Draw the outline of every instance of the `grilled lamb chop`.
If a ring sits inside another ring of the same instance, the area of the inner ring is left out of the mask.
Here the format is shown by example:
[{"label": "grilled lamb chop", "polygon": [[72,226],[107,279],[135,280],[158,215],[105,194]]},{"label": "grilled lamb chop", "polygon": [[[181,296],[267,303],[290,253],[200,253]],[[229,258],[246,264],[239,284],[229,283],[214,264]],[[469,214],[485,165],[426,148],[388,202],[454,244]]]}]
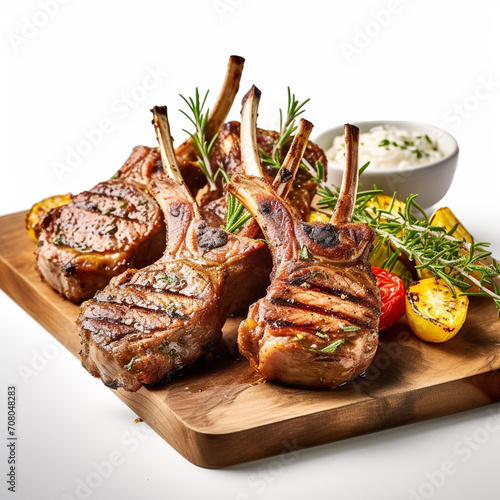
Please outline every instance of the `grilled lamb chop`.
[{"label": "grilled lamb chop", "polygon": [[260,242],[229,234],[222,229],[209,227],[201,218],[197,206],[180,174],[171,143],[166,108],[154,108],[155,122],[164,168],[146,166],[145,177],[150,179],[150,187],[163,211],[167,228],[167,245],[164,255],[155,263],[140,270],[131,269],[111,280],[108,286],[82,305],[78,322],[83,347],[81,353],[83,365],[91,374],[102,379],[105,384],[113,388],[122,387],[130,391],[137,390],[143,384],[154,384],[163,380],[171,371],[192,363],[214,346],[221,338],[221,329],[229,312],[238,307],[256,292],[267,279],[268,265],[264,265],[267,254],[266,245]]},{"label": "grilled lamb chop", "polygon": [[112,277],[121,273],[131,266],[142,267],[158,259],[163,253],[165,238],[165,227],[160,209],[154,198],[135,182],[117,179],[103,182],[91,189],[73,197],[69,205],[51,210],[42,221],[38,236],[38,245],[35,253],[37,267],[40,273],[54,289],[71,301],[79,302],[93,295],[98,290],[104,288]]},{"label": "grilled lamb chop", "polygon": [[289,204],[281,199],[265,180],[236,174],[227,187],[247,208],[257,220],[271,249],[274,267],[267,295],[251,306],[247,319],[240,325],[238,339],[239,351],[250,360],[251,365],[267,379],[280,381],[287,384],[315,388],[333,388],[354,378],[367,369],[375,354],[378,343],[378,326],[381,304],[380,294],[367,258],[374,235],[368,226],[351,222],[357,187],[357,146],[360,134],[356,127],[346,125],[346,169],[339,201],[331,222],[308,224],[298,220]]},{"label": "grilled lamb chop", "polygon": [[[68,205],[54,209],[43,219],[38,229],[39,245],[35,253],[38,272],[55,290],[68,299],[77,303],[89,298],[106,285],[112,277],[120,274],[129,268],[140,268],[157,260],[163,253],[165,246],[165,229],[161,212],[155,200],[147,192],[147,184],[142,177],[142,169],[161,163],[159,149],[137,146],[121,169],[109,180],[101,183],[89,190],[74,196]],[[208,139],[215,135],[229,112],[239,87],[244,59],[236,56],[231,56],[223,86],[217,101],[207,121],[206,132]],[[196,149],[191,139],[178,146],[176,151],[182,173],[194,193],[206,182],[206,178],[195,163]]]}]

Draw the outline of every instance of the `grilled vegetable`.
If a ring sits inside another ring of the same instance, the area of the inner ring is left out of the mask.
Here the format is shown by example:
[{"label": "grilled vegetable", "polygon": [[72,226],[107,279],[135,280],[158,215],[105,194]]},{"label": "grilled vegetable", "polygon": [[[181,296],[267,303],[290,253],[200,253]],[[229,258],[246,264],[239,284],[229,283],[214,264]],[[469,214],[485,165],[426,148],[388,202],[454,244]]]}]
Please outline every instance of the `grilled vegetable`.
[{"label": "grilled vegetable", "polygon": [[[454,227],[455,229],[451,234],[454,238],[471,243],[472,241],[472,236],[448,207],[441,207],[432,214],[429,221],[432,226],[441,226],[450,232]],[[424,268],[418,271],[419,278],[430,278],[434,275],[427,269]]]},{"label": "grilled vegetable", "polygon": [[[400,258],[404,254],[415,262],[414,271],[422,272],[424,268],[431,272],[434,277],[442,279],[451,287],[458,286],[464,294],[487,297],[494,301],[496,307],[500,312],[500,287],[497,282],[500,277],[500,263],[493,259],[488,263],[491,252],[487,250],[490,244],[486,242],[465,242],[452,236],[456,228],[449,229],[431,224],[425,212],[416,201],[418,195],[414,194],[407,197],[404,210],[394,214],[391,206],[388,210],[369,206],[369,202],[381,192],[377,189],[358,191],[353,218],[357,222],[363,222],[375,231],[379,243],[387,243],[387,259],[384,263],[384,267],[390,270],[391,261]],[[333,210],[338,203],[339,195],[338,188],[333,191],[326,186],[322,186],[318,191],[319,197],[317,204],[320,208]],[[477,291],[471,290],[471,282],[477,287]],[[393,197],[393,207],[396,203],[396,192]]]},{"label": "grilled vegetable", "polygon": [[456,228],[452,234],[453,237],[457,239],[463,239],[470,243],[472,240],[472,236],[448,207],[441,207],[434,212],[430,219],[430,223],[433,225],[440,226],[444,227],[449,230],[456,226]]},{"label": "grilled vegetable", "polygon": [[405,203],[397,199],[393,199],[393,197],[383,194],[376,194],[366,205],[367,210],[370,211],[375,215],[372,208],[376,208],[385,210],[389,210],[391,214],[397,215],[400,211],[404,213],[405,207]]},{"label": "grilled vegetable", "polygon": [[405,312],[405,292],[403,282],[396,274],[387,271],[374,266],[372,266],[372,271],[376,277],[382,300],[382,305],[379,323],[379,332],[386,330],[394,325]]},{"label": "grilled vegetable", "polygon": [[321,222],[328,223],[330,220],[331,216],[325,214],[321,212],[315,210],[311,210],[309,214],[308,214],[306,218],[306,222],[311,223],[317,222]]},{"label": "grilled vegetable", "polygon": [[37,242],[37,229],[44,216],[51,210],[60,206],[67,205],[71,200],[71,194],[68,194],[52,196],[34,204],[26,216],[25,221],[26,228],[31,237]]},{"label": "grilled vegetable", "polygon": [[412,283],[408,288],[405,297],[407,322],[413,331],[421,340],[438,343],[451,339],[460,329],[465,321],[468,308],[468,297],[461,294],[460,290],[455,287],[454,293],[444,281],[428,278]]}]

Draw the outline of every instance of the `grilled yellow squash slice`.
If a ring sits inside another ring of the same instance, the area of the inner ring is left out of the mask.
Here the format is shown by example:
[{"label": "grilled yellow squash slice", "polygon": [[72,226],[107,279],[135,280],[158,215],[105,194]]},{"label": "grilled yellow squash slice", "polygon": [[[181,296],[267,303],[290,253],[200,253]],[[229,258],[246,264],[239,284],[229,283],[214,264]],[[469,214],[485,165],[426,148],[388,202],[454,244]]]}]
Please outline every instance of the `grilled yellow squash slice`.
[{"label": "grilled yellow squash slice", "polygon": [[34,204],[26,216],[25,221],[26,228],[31,237],[37,242],[37,228],[44,216],[51,210],[60,206],[67,205],[71,200],[71,194],[60,195],[52,196]]},{"label": "grilled yellow squash slice", "polygon": [[459,289],[455,287],[455,295],[443,280],[437,280],[432,277],[411,283],[405,295],[406,314],[409,325],[417,337],[424,341],[437,343],[444,342],[452,338],[460,329],[465,321],[468,308],[468,297],[463,295]]}]

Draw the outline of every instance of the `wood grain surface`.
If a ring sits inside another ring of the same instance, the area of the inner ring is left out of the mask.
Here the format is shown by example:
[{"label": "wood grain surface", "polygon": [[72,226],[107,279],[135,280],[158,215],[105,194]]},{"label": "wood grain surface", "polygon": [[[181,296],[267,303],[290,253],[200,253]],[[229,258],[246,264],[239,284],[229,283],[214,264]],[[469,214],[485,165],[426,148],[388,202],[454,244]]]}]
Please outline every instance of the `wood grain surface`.
[{"label": "wood grain surface", "polygon": [[[214,353],[191,368],[185,369],[169,383],[129,393],[121,390],[112,391],[180,453],[193,463],[205,467],[223,467],[445,415],[491,403],[500,400],[500,324],[493,302],[485,299],[473,299],[465,326],[456,337],[444,344],[428,344],[417,339],[403,321],[381,336],[380,346],[374,361],[364,376],[334,390],[315,391],[292,388],[262,381],[250,368],[248,362],[239,356],[236,344],[236,333],[241,318],[231,318],[225,325],[223,339]],[[41,280],[35,269],[34,249],[36,245],[24,229],[24,212],[0,217],[0,287],[77,357],[80,349],[80,343],[75,324],[79,307],[62,298]]]}]

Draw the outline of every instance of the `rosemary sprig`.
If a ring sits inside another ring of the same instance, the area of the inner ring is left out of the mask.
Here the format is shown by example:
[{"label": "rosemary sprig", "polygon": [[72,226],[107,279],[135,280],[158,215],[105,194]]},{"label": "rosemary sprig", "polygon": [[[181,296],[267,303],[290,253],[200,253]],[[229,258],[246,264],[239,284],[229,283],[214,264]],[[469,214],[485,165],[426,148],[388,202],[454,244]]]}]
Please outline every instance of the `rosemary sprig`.
[{"label": "rosemary sprig", "polygon": [[299,102],[296,98],[295,94],[291,93],[290,88],[287,86],[287,93],[288,97],[287,102],[287,109],[285,118],[282,109],[279,110],[280,120],[280,129],[278,135],[273,144],[271,154],[268,154],[261,149],[260,154],[263,162],[275,169],[280,169],[282,162],[282,150],[297,128],[296,121],[299,116],[305,112],[304,106],[311,100],[309,98],[302,102]]},{"label": "rosemary sprig", "polygon": [[190,132],[183,129],[192,139],[199,153],[197,160],[198,165],[205,175],[209,184],[210,190],[215,190],[217,189],[211,169],[209,159],[210,153],[218,134],[215,134],[208,144],[205,134],[205,129],[209,113],[209,108],[205,114],[203,110],[209,91],[206,92],[203,100],[200,100],[199,89],[195,88],[195,99],[191,97],[187,98],[180,94],[180,96],[188,106],[190,114],[180,109],[179,111],[187,117],[189,121],[195,126],[195,132]]},{"label": "rosemary sprig", "polygon": [[283,113],[281,108],[279,112],[280,116],[280,129],[276,144],[274,149],[281,149],[286,143],[297,128],[296,123],[296,119],[305,112],[304,106],[311,100],[309,98],[301,103],[296,99],[295,94],[292,94],[289,87],[287,87],[288,100],[287,105],[287,112],[285,120],[283,120]]},{"label": "rosemary sprig", "polygon": [[[397,200],[395,192],[389,208],[385,209],[374,206],[367,207],[368,202],[382,191],[378,189],[358,192],[353,216],[353,220],[367,224],[374,230],[378,238],[377,247],[385,244],[387,251],[387,258],[383,265],[389,268],[403,252],[411,260],[417,261],[416,270],[428,269],[436,278],[444,279],[454,294],[456,285],[464,295],[489,297],[494,300],[500,315],[500,287],[494,280],[500,276],[500,264],[494,259],[491,264],[485,264],[483,260],[492,255],[486,249],[490,243],[473,241],[469,243],[452,237],[456,227],[449,230],[441,226],[431,225],[423,209],[416,202],[417,195],[410,195],[406,200],[405,209],[394,213],[393,209]],[[333,210],[338,200],[339,190],[333,191],[323,185],[319,191],[320,199],[318,206]],[[476,284],[479,292],[469,292],[470,283]],[[418,212],[421,216],[413,215]]]},{"label": "rosemary sprig", "polygon": [[331,344],[321,349],[319,349],[309,348],[308,351],[318,353],[326,353],[330,354],[335,352],[339,346],[345,343],[345,339],[341,339],[337,340]]},{"label": "rosemary sprig", "polygon": [[238,200],[232,195],[228,193],[228,205],[226,219],[225,230],[236,235],[241,229],[246,222],[252,218],[252,216]]},{"label": "rosemary sprig", "polygon": [[[227,196],[227,207],[226,220],[224,228],[226,231],[234,234],[238,233],[246,222],[252,218],[251,214],[247,211],[241,202],[232,195],[228,193]],[[223,170],[219,168],[214,177],[214,181],[219,174],[223,176],[226,183],[230,181],[230,176]]]},{"label": "rosemary sprig", "polygon": [[[315,171],[315,176],[314,174],[310,179],[316,182],[320,185],[324,182],[325,178],[325,169],[322,163],[318,160],[315,163],[314,167]],[[306,163],[306,166],[310,167],[309,163],[305,160],[304,159],[304,163]],[[312,171],[312,168],[309,169]]]},{"label": "rosemary sprig", "polygon": [[259,148],[259,152],[262,163],[269,165],[272,169],[277,170],[281,169],[281,152],[277,151],[274,157],[266,153],[263,149]]}]

